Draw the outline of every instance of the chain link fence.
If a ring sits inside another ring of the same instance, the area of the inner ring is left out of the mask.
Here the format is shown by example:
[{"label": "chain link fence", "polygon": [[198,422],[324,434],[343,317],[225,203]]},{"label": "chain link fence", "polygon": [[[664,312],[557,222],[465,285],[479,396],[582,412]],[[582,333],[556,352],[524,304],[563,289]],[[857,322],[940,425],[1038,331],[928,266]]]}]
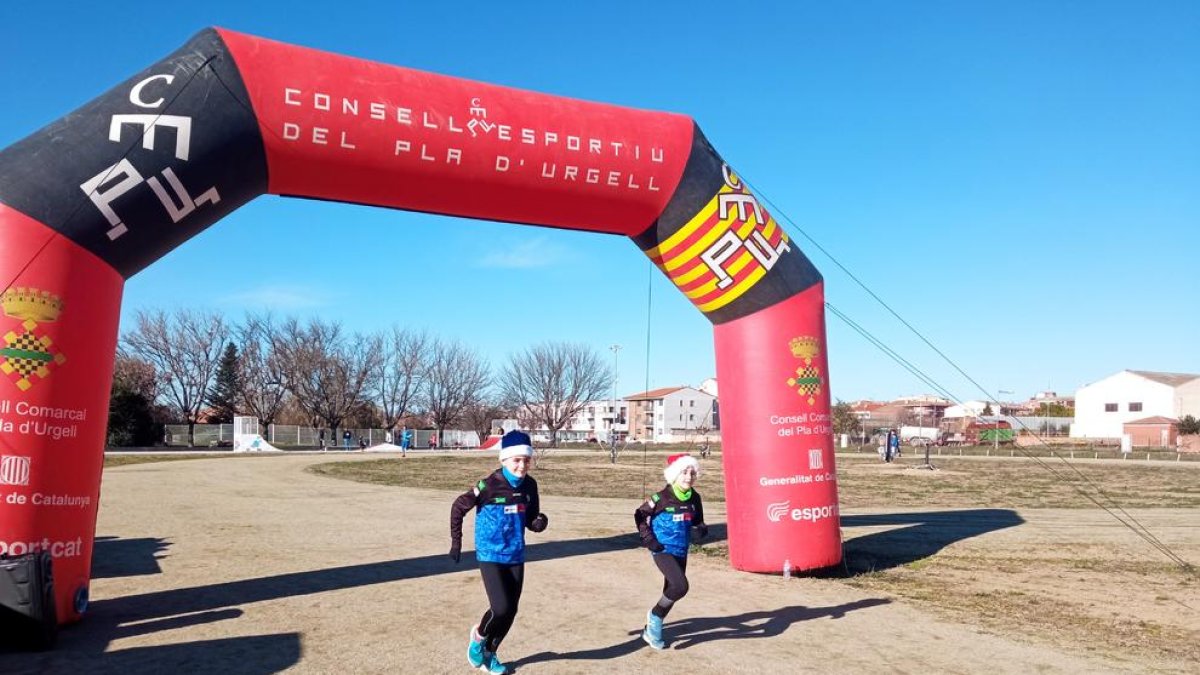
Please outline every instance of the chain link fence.
[{"label": "chain link fence", "polygon": [[[284,425],[276,424],[267,427],[263,436],[268,443],[277,447],[289,449],[348,448],[369,447],[389,442],[400,446],[399,429],[390,434],[388,430],[376,428],[355,428],[337,429],[335,439],[333,430],[296,425]],[[443,430],[440,445],[435,438],[435,430],[414,429],[411,447],[415,449],[466,449],[479,447],[480,440],[477,432],[460,430]],[[194,447],[232,447],[234,426],[230,424],[196,424],[194,428]],[[188,424],[169,424],[164,426],[164,445],[188,447]]]}]

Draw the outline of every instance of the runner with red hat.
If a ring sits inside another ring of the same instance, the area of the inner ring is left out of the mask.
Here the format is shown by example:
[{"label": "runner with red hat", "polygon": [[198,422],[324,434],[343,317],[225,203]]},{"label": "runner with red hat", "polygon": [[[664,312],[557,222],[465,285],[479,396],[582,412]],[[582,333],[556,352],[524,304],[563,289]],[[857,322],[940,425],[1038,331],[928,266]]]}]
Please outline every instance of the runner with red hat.
[{"label": "runner with red hat", "polygon": [[699,462],[688,453],[669,456],[663,473],[668,485],[653,495],[634,512],[635,521],[644,546],[650,550],[655,564],[665,578],[661,597],[648,613],[642,637],[653,649],[664,649],[666,645],[662,635],[664,619],[675,603],[686,595],[689,589],[686,573],[688,551],[694,527],[698,539],[706,538],[708,528],[704,521],[701,497],[693,487],[700,474]]}]

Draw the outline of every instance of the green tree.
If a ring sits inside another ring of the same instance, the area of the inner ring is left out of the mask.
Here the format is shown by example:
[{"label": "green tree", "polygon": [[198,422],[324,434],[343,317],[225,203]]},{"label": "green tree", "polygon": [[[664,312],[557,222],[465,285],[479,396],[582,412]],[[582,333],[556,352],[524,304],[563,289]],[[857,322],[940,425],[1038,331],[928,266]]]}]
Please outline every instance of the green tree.
[{"label": "green tree", "polygon": [[1041,403],[1033,415],[1043,417],[1074,417],[1074,408],[1057,402],[1052,403]]},{"label": "green tree", "polygon": [[143,447],[155,445],[161,437],[161,425],[155,422],[153,405],[142,393],[131,390],[115,383],[110,397],[109,416],[106,443],[111,447]]},{"label": "green tree", "polygon": [[1178,433],[1186,435],[1200,434],[1200,419],[1198,419],[1194,416],[1189,414],[1180,419],[1178,426]]},{"label": "green tree", "polygon": [[212,411],[209,417],[210,423],[232,423],[234,417],[239,411],[241,384],[240,379],[239,354],[236,346],[231,342],[226,347],[220,359],[215,377],[215,383],[207,401]]},{"label": "green tree", "polygon": [[116,355],[105,444],[116,447],[139,447],[155,445],[161,438],[162,428],[154,402],[157,390],[155,368],[150,364],[120,352]]},{"label": "green tree", "polygon": [[857,434],[860,424],[859,418],[855,414],[850,403],[839,400],[831,409],[834,434]]}]

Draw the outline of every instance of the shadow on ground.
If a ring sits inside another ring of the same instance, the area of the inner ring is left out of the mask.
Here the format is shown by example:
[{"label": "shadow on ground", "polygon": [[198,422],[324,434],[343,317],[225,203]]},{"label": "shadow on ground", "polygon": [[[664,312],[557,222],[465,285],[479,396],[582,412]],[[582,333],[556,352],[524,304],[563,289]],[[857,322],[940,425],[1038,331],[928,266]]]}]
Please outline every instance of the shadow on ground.
[{"label": "shadow on ground", "polygon": [[148,538],[126,539],[108,536],[100,536],[95,539],[93,550],[91,579],[96,579],[158,574],[162,571],[158,563],[169,546],[168,540],[156,538]]},{"label": "shadow on ground", "polygon": [[[789,606],[774,610],[750,612],[729,617],[694,617],[675,622],[667,622],[664,627],[664,637],[668,643],[668,649],[683,650],[704,643],[723,640],[766,638],[778,636],[797,623],[825,617],[837,619],[852,611],[890,603],[888,599],[872,598],[830,607]],[[641,638],[642,627],[629,632],[632,638],[613,645],[569,652],[544,651],[513,661],[510,665],[515,668],[533,663],[559,661],[602,661],[626,656],[642,649],[651,649]]]},{"label": "shadow on ground", "polygon": [[[239,638],[105,652],[112,640],[241,617],[240,605],[476,569],[473,558],[468,552],[460,565],[441,554],[384,562],[360,564],[124,596],[93,602],[84,621],[62,630],[56,651],[44,654],[22,654],[0,650],[0,672],[44,672],[79,664],[89,672],[120,672],[135,660],[164,664],[156,670],[205,670],[204,664],[220,664],[223,672],[246,673],[273,672],[299,662],[301,637],[294,633]],[[1025,522],[1013,511],[996,509],[847,516],[841,520],[843,527],[903,526],[846,540],[844,573],[857,574],[902,565],[933,555],[949,544]],[[755,612],[733,617],[691,619],[672,625],[677,650],[712,640],[761,637],[777,634],[797,622],[825,616],[832,617],[887,601],[870,599],[830,608],[787,607],[771,612]],[[157,561],[169,540],[154,538],[128,540],[101,538],[96,545],[97,578],[160,573]],[[535,543],[526,547],[529,562],[636,549],[639,538],[631,533],[604,537]],[[543,653],[526,658],[526,664],[538,660],[607,658],[640,648],[641,638],[635,634],[631,640],[616,645],[566,654]],[[725,524],[713,524],[706,543],[726,540]]]},{"label": "shadow on ground", "polygon": [[[41,653],[17,653],[0,651],[0,671],[8,675],[76,672],[94,674],[126,675],[130,673],[215,672],[231,675],[263,675],[279,672],[297,664],[301,654],[300,635],[296,633],[249,636],[126,649],[106,652],[107,639],[96,636],[94,625],[69,627],[60,633],[59,645],[54,651]],[[240,611],[230,610],[229,617],[242,615]]]},{"label": "shadow on ground", "polygon": [[842,516],[841,523],[843,528],[894,526],[890,529],[847,539],[843,546],[844,562],[841,572],[851,575],[863,574],[904,565],[932,556],[950,544],[991,532],[1016,526],[1025,522],[1015,511],[1004,509],[970,509],[948,511]]},{"label": "shadow on ground", "polygon": [[[11,647],[0,645],[0,673],[34,673],[80,669],[84,672],[128,672],[130,659],[156,664],[133,671],[231,672],[247,675],[279,671],[299,661],[300,635],[293,633],[171,645],[106,652],[113,640],[237,618],[244,614],[239,605],[477,569],[473,556],[468,551],[457,565],[444,554],[286,574],[98,600],[91,604],[85,620],[60,631],[58,646],[51,652],[36,654],[11,651]],[[108,576],[125,576],[157,570],[157,556],[167,539],[112,540],[97,541],[97,561],[104,560]],[[527,547],[527,558],[530,562],[630,549],[639,545],[636,534],[625,534],[607,537],[536,543]],[[724,525],[711,526],[709,541],[725,538]]]}]

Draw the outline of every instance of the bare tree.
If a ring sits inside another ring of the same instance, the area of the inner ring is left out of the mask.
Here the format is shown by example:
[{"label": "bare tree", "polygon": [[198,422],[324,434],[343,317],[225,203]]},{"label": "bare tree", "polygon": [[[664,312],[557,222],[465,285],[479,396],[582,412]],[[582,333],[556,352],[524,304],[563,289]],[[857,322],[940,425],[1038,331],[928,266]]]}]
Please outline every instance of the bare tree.
[{"label": "bare tree", "polygon": [[372,394],[382,416],[384,428],[392,429],[410,412],[420,393],[424,378],[431,345],[431,338],[425,332],[413,332],[394,326],[380,340],[381,350],[379,371],[375,380]]},{"label": "bare tree", "polygon": [[379,369],[379,338],[357,334],[346,335],[340,323],[327,323],[313,318],[306,325],[291,317],[281,325],[276,345],[286,376],[286,387],[314,426],[328,426],[335,436],[343,421],[362,404],[363,394],[373,386],[372,379]]},{"label": "bare tree", "polygon": [[114,387],[137,393],[144,397],[147,401],[152,403],[159,398],[159,383],[154,365],[129,353],[124,349],[118,348],[114,364],[113,383]]},{"label": "bare tree", "polygon": [[530,410],[524,406],[517,405],[513,416],[516,420],[519,428],[528,432],[532,435],[541,425],[539,413]]},{"label": "bare tree", "polygon": [[194,429],[209,393],[219,361],[227,339],[228,331],[222,318],[216,313],[178,310],[171,314],[160,311],[138,312],[135,329],[124,336],[124,343],[129,352],[153,365],[158,376],[160,398],[188,424],[189,445],[194,445]]},{"label": "bare tree", "polygon": [[247,316],[244,323],[235,331],[241,348],[240,363],[240,393],[247,412],[257,417],[264,428],[278,422],[288,398],[288,374],[285,362],[280,350],[280,329],[270,314]]},{"label": "bare tree", "polygon": [[556,445],[558,434],[588,402],[603,398],[612,383],[613,374],[597,351],[582,343],[548,342],[530,348],[512,357],[500,376],[500,385],[504,402],[522,408],[550,432],[550,445]]},{"label": "bare tree", "polygon": [[477,433],[481,440],[486,438],[490,433],[492,420],[506,417],[506,411],[494,399],[490,392],[486,392],[469,403],[464,409],[461,416],[462,422]]},{"label": "bare tree", "polygon": [[429,366],[422,390],[422,398],[431,420],[439,434],[451,425],[459,422],[465,409],[471,404],[480,400],[490,383],[491,376],[488,364],[476,353],[458,342],[434,339],[430,351]]}]

